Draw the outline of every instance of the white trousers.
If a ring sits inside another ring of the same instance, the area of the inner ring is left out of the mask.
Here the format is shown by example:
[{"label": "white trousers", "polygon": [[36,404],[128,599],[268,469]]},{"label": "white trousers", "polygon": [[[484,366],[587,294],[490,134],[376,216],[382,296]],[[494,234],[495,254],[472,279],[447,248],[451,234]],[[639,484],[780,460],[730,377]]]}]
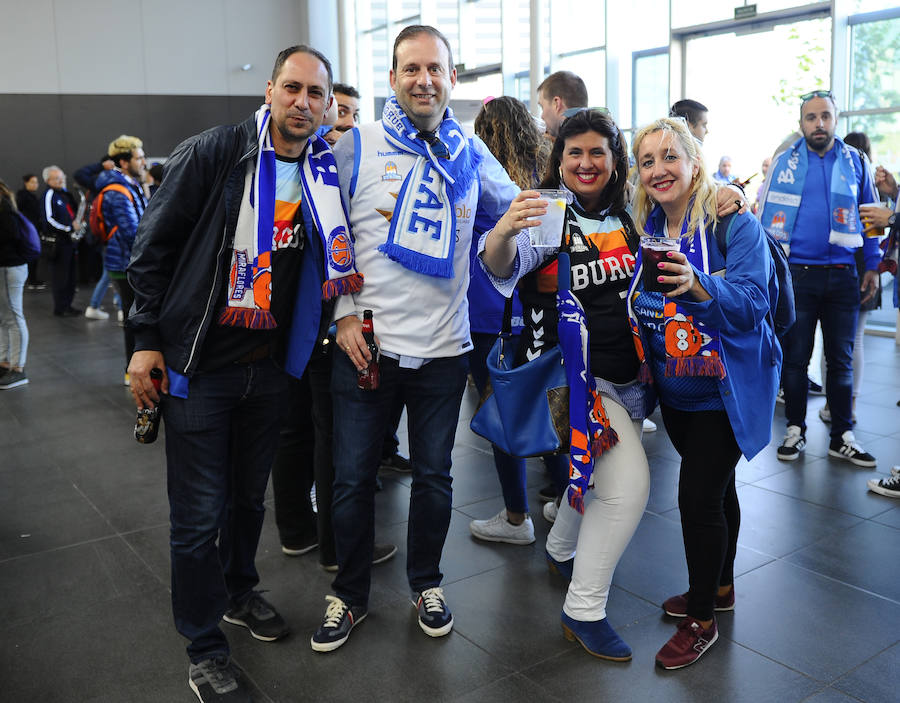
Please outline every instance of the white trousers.
[{"label": "white trousers", "polygon": [[583,516],[570,507],[566,498],[562,500],[556,520],[547,538],[547,550],[554,559],[562,562],[575,556],[573,574],[563,608],[564,612],[575,620],[596,621],[605,618],[609,590],[617,563],[631,539],[639,523],[648,499],[650,481],[648,460],[641,444],[641,421],[632,421],[627,410],[603,393],[603,404],[612,425],[619,437],[619,442],[595,461],[592,479],[594,488],[587,493]]}]

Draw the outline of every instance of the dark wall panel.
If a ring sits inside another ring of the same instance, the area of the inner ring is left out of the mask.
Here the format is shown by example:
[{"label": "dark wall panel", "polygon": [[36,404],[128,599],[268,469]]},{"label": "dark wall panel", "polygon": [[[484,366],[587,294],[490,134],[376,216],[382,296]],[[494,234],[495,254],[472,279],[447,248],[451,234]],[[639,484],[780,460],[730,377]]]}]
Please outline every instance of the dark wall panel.
[{"label": "dark wall panel", "polygon": [[250,115],[263,102],[263,96],[90,95],[0,94],[0,177],[16,191],[21,185],[21,175],[27,172],[39,173],[44,166],[56,163],[70,176],[69,183],[73,185],[71,174],[82,165],[97,161],[113,138],[124,133],[141,137],[148,155],[165,157],[182,140],[213,126],[238,122]]}]

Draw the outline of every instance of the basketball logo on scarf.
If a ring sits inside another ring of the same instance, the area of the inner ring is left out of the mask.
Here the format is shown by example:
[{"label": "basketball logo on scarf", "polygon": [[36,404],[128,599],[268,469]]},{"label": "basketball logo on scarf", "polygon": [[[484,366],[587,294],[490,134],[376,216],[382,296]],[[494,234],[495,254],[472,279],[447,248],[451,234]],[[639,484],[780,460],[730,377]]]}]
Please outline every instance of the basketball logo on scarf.
[{"label": "basketball logo on scarf", "polygon": [[336,270],[343,273],[350,270],[354,263],[352,246],[344,226],[337,226],[330,234],[328,238],[328,247],[329,265]]}]

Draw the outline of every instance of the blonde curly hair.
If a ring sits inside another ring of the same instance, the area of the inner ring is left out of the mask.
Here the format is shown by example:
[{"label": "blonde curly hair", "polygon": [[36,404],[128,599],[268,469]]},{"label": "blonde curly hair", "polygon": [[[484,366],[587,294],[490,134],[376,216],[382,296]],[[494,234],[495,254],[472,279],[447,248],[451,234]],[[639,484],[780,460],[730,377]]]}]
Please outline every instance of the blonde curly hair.
[{"label": "blonde curly hair", "polygon": [[634,169],[636,186],[633,202],[633,210],[634,222],[641,232],[649,216],[656,204],[645,188],[640,178],[640,150],[643,139],[647,136],[661,131],[672,135],[675,141],[687,155],[692,164],[699,168],[693,178],[690,193],[692,203],[685,215],[687,222],[687,232],[692,236],[702,221],[710,220],[714,224],[718,222],[716,203],[716,187],[706,169],[700,146],[689,130],[685,119],[668,117],[659,119],[639,130],[633,139],[632,150],[635,163]]},{"label": "blonde curly hair", "polygon": [[143,144],[142,140],[136,137],[123,134],[112,141],[109,145],[107,153],[109,157],[114,158],[121,155],[124,159],[126,155],[130,158],[131,154],[134,149],[139,149],[143,148]]}]

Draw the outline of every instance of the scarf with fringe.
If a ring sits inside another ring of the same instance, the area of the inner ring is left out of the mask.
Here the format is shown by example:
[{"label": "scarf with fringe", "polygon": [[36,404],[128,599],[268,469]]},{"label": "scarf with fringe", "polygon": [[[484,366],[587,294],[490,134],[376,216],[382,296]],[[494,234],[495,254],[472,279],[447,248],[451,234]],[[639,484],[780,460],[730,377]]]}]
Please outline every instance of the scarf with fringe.
[{"label": "scarf with fringe", "polygon": [[403,182],[392,216],[387,241],[378,247],[380,251],[409,270],[436,277],[453,278],[453,257],[456,235],[456,219],[455,204],[466,196],[476,177],[482,157],[473,147],[448,107],[434,136],[446,147],[446,154],[437,155],[430,144],[416,135],[420,134],[393,96],[384,105],[382,122],[386,140],[398,149],[418,157]]},{"label": "scarf with fringe", "polygon": [[[263,104],[255,115],[258,145],[258,154],[254,168],[248,169],[234,237],[226,304],[217,317],[219,325],[255,329],[274,329],[277,325],[270,308],[272,289],[271,265],[274,235],[276,170],[275,153],[270,134],[270,106]],[[328,144],[317,135],[309,139],[300,167],[302,193],[322,242],[325,264],[322,298],[328,300],[338,295],[357,292],[362,288],[363,278],[355,269],[355,259],[347,215],[341,196],[335,160]]]},{"label": "scarf with fringe", "polygon": [[[696,320],[682,308],[676,299],[664,298],[663,316],[664,320],[664,336],[666,355],[665,376],[702,376],[723,379],[727,373],[721,358],[719,330]],[[638,285],[642,279],[642,257],[640,248],[636,258],[636,269],[627,295],[627,310],[635,346],[640,363],[638,378],[641,382],[651,383],[652,379],[641,339],[638,321],[633,307]],[[686,237],[687,221],[682,226],[680,250],[686,256],[688,264],[705,273],[710,274],[708,244],[702,222],[693,237]],[[650,214],[644,228],[647,235],[656,236],[657,225],[666,222],[661,209],[658,205]],[[665,224],[658,231],[665,233]]]},{"label": "scarf with fringe", "polygon": [[570,455],[569,484],[567,494],[568,503],[579,513],[583,514],[586,491],[590,488],[595,458],[618,443],[619,439],[607,416],[593,376],[589,371],[589,333],[583,307],[570,290],[570,265],[568,252],[560,252],[558,259],[558,286],[557,299],[558,321],[558,339],[562,350],[569,389]]}]

